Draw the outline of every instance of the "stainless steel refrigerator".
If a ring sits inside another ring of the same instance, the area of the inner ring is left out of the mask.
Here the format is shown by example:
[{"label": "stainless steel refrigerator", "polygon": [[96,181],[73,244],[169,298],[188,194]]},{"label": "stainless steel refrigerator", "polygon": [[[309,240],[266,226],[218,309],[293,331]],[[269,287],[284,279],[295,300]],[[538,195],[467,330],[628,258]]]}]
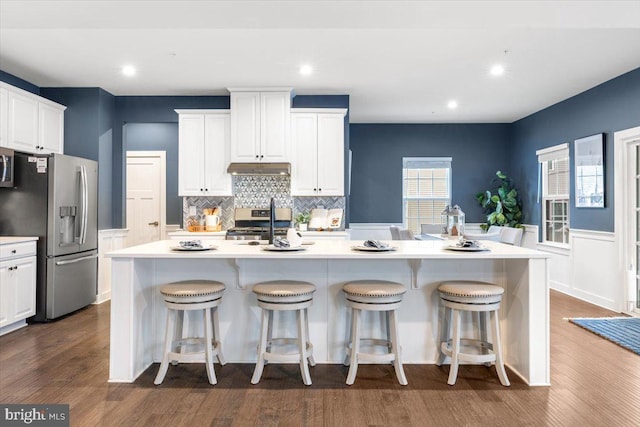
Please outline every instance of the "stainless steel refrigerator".
[{"label": "stainless steel refrigerator", "polygon": [[0,188],[0,235],[11,236],[38,236],[36,304],[36,315],[29,320],[44,321],[54,319],[84,307],[95,301],[97,286],[97,193],[98,165],[95,161],[64,155],[35,156],[23,153],[15,153],[14,168],[14,188]]}]

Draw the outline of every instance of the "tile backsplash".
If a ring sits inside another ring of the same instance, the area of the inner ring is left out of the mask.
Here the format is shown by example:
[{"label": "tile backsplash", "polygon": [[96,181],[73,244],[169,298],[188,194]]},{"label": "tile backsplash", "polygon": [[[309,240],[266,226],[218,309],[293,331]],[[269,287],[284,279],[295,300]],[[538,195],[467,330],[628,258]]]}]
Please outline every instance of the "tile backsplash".
[{"label": "tile backsplash", "polygon": [[222,224],[223,230],[234,226],[233,216],[235,207],[268,207],[273,196],[277,207],[283,207],[292,208],[294,217],[298,212],[310,212],[312,208],[322,207],[327,209],[340,208],[345,209],[346,197],[292,197],[290,191],[290,177],[286,176],[234,176],[232,180],[234,196],[216,197],[202,197],[196,196],[183,198],[183,222],[182,226],[186,229],[190,206],[196,208],[195,218],[203,224],[203,208],[221,207]]}]

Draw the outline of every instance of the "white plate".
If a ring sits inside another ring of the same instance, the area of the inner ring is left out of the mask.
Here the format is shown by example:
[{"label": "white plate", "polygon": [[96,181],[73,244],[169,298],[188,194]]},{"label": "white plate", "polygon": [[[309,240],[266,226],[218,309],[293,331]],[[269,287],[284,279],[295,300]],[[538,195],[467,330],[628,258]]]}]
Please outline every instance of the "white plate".
[{"label": "white plate", "polygon": [[291,247],[276,247],[272,245],[268,245],[261,248],[262,250],[269,251],[299,251],[306,250],[306,248],[302,247],[303,246]]},{"label": "white plate", "polygon": [[451,246],[445,246],[444,249],[456,251],[472,252],[485,251],[490,251],[490,249],[486,247],[482,246],[474,247],[461,247],[453,245],[449,245]]},{"label": "white plate", "polygon": [[390,246],[388,247],[382,248],[370,247],[359,245],[357,246],[352,246],[352,249],[360,251],[379,252],[384,252],[393,251],[397,250],[397,247]]},{"label": "white plate", "polygon": [[192,247],[173,246],[169,248],[174,251],[206,251],[216,249],[218,248],[215,246],[194,247],[193,247]]}]

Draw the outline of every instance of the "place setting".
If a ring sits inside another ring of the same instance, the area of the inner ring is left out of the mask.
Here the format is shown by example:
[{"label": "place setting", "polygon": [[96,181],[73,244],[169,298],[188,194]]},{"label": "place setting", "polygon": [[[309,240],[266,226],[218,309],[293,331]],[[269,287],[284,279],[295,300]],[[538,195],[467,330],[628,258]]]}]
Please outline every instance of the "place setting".
[{"label": "place setting", "polygon": [[443,249],[448,250],[454,251],[469,252],[473,252],[490,251],[490,249],[477,240],[469,240],[461,238],[455,242],[457,243],[450,243],[447,245],[443,246]]},{"label": "place setting", "polygon": [[262,250],[267,251],[303,251],[307,249],[303,245],[302,238],[301,234],[297,233],[293,234],[289,232],[287,238],[275,237],[273,243],[269,245],[261,247]]},{"label": "place setting", "polygon": [[352,249],[357,251],[376,252],[386,252],[393,251],[397,250],[397,247],[392,246],[388,243],[382,241],[376,240],[365,240],[362,245],[352,246]]},{"label": "place setting", "polygon": [[190,240],[186,241],[180,241],[178,246],[170,246],[170,249],[174,251],[203,251],[214,250],[218,248],[213,245],[204,245],[201,240]]}]

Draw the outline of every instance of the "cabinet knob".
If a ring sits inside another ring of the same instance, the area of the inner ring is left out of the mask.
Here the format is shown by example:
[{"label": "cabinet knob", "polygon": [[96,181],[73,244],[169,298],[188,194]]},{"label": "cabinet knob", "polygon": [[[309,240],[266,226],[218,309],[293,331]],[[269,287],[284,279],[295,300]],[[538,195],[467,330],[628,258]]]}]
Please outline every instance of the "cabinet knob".
[{"label": "cabinet knob", "polygon": [[258,159],[259,157],[260,156],[256,155],[255,158]]},{"label": "cabinet knob", "polygon": [[320,193],[322,191],[320,187],[318,190]]},{"label": "cabinet knob", "polygon": [[201,193],[203,190],[203,188],[200,188]]},{"label": "cabinet knob", "polygon": [[208,192],[208,188],[205,188],[205,191]]},{"label": "cabinet knob", "polygon": [[263,157],[264,159],[264,155],[260,155],[261,160]]},{"label": "cabinet knob", "polygon": [[18,250],[14,249],[10,252],[13,254],[17,253],[17,251]]}]

